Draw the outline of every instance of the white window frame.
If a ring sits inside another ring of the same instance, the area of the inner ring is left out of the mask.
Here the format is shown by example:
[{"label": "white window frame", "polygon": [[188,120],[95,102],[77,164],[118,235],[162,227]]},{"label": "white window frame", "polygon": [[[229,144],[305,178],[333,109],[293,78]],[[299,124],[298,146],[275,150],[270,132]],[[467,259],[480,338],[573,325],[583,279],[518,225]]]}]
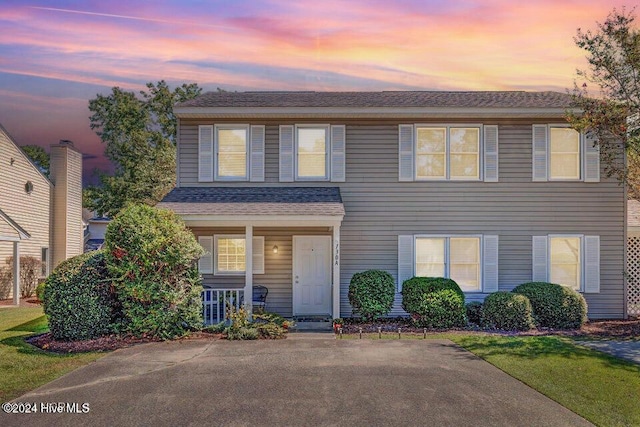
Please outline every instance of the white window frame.
[{"label": "white window frame", "polygon": [[578,142],[579,155],[578,162],[578,178],[553,178],[551,174],[551,159],[552,155],[551,146],[551,128],[571,128],[570,124],[562,123],[551,123],[547,125],[547,180],[555,182],[577,182],[584,181],[584,167],[585,155],[583,147],[584,145],[584,134],[576,131],[579,137]]},{"label": "white window frame", "polygon": [[445,239],[444,258],[444,278],[450,278],[450,238],[479,238],[479,259],[478,282],[478,288],[474,290],[463,290],[464,293],[483,293],[483,270],[484,266],[483,235],[479,234],[467,234],[463,235],[455,234],[419,234],[414,236],[414,249],[413,268],[414,274],[417,274],[417,259],[418,255],[417,246],[417,240],[422,238],[433,239]]},{"label": "white window frame", "polygon": [[[250,124],[216,124],[214,127],[214,181],[249,181],[250,153],[249,146],[251,138],[250,129]],[[240,177],[234,177],[220,176],[219,171],[219,130],[244,130],[246,135],[245,144],[245,175]]]},{"label": "white window frame", "polygon": [[[239,271],[228,271],[224,270],[220,271],[218,267],[218,243],[219,239],[240,239],[245,240],[245,267],[246,265],[246,236],[242,234],[221,234],[213,236],[213,274],[217,276],[241,276],[245,275],[245,270]],[[263,250],[263,258],[265,253],[265,240],[264,236],[253,236],[254,244],[255,247],[255,240],[260,240]],[[263,268],[259,270],[253,268],[253,274],[264,274],[264,261],[262,262]]]},{"label": "white window frame", "polygon": [[[330,181],[331,175],[330,164],[331,156],[330,158],[331,148],[331,136],[330,134],[331,128],[330,124],[296,124],[294,128],[294,175],[295,181]],[[299,129],[323,129],[325,132],[325,176],[309,177],[300,177],[299,173],[298,150],[299,144]]]},{"label": "white window frame", "polygon": [[[549,282],[551,282],[552,259],[551,254],[551,238],[578,238],[580,247],[580,257],[579,261],[580,279],[579,288],[575,290],[583,294],[585,287],[585,246],[584,234],[548,234],[547,237],[547,277]],[[571,287],[567,286],[573,289],[575,289]]]},{"label": "white window frame", "polygon": [[[428,124],[414,124],[414,139],[413,143],[414,157],[413,161],[414,177],[414,181],[463,181],[478,182],[483,180],[484,144],[484,139],[483,124],[479,123],[443,124],[436,124],[430,123]],[[478,173],[477,177],[457,177],[451,178],[451,174],[450,159],[451,155],[450,146],[450,129],[458,129],[471,128],[478,129],[478,151],[477,155],[478,159],[477,167]],[[431,178],[418,176],[418,130],[426,128],[445,128],[445,178],[437,177]]]}]

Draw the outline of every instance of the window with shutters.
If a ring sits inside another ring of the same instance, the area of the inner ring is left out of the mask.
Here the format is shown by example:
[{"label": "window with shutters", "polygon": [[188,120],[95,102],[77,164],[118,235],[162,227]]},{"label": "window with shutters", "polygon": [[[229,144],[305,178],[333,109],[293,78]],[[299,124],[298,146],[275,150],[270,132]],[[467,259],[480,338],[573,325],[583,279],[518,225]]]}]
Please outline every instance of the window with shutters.
[{"label": "window with shutters", "polygon": [[296,162],[295,167],[297,180],[327,180],[329,176],[328,160],[329,152],[329,126],[325,125],[321,126],[317,126],[297,125],[296,130],[295,148]]},{"label": "window with shutters", "polygon": [[415,275],[423,277],[448,277],[455,281],[464,292],[481,292],[481,238],[477,236],[455,236],[443,237],[417,236],[415,242]]},{"label": "window with shutters", "polygon": [[600,293],[600,237],[583,235],[569,234],[558,235],[558,234],[543,236],[533,236],[532,260],[532,281],[546,281],[563,285],[581,292],[590,293]]},{"label": "window with shutters", "polygon": [[564,124],[535,124],[532,130],[532,161],[533,181],[573,181],[600,182],[600,154],[598,145],[591,139]]},{"label": "window with shutters", "polygon": [[549,126],[549,178],[553,180],[580,180],[581,151],[580,146],[581,144],[580,135],[576,130],[566,127]]},{"label": "window with shutters", "polygon": [[[219,275],[226,275],[245,274],[246,266],[246,240],[244,235],[214,235],[214,274]],[[258,236],[253,237],[253,274],[264,274],[264,237]]]},{"label": "window with shutters", "polygon": [[480,180],[481,154],[481,126],[427,126],[417,125],[416,129],[415,148],[415,179],[420,180]]},{"label": "window with shutters", "polygon": [[248,158],[247,154],[248,150],[248,126],[226,126],[218,125],[216,128],[215,140],[216,158],[216,180],[246,180],[248,176]]}]

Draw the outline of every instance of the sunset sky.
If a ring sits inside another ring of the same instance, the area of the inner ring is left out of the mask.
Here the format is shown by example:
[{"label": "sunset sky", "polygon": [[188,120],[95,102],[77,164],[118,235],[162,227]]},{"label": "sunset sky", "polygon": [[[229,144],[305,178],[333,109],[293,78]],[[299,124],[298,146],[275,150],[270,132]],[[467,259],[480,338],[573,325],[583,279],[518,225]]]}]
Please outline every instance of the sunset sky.
[{"label": "sunset sky", "polygon": [[218,1],[92,0],[60,1],[0,0],[0,121],[19,145],[32,144],[46,146],[68,138],[85,154],[85,181],[95,167],[104,168],[103,145],[89,126],[88,100],[117,86],[132,90],[142,90],[146,82],[164,79],[173,85],[194,81],[207,91],[219,87],[228,90],[564,90],[572,86],[576,68],[585,68],[584,53],[573,44],[577,28],[594,29],[596,21],[602,22],[614,7],[632,7],[636,2],[613,0],[532,0],[528,1],[476,0],[296,0],[233,0]]}]

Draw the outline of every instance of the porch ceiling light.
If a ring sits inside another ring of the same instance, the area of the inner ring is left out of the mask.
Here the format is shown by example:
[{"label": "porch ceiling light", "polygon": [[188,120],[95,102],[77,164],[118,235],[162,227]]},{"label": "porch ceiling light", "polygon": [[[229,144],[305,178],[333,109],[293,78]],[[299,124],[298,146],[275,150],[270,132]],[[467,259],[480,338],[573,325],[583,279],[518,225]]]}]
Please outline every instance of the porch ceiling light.
[{"label": "porch ceiling light", "polygon": [[278,253],[278,246],[276,245],[274,245],[272,251],[273,249],[273,253],[276,254]]}]

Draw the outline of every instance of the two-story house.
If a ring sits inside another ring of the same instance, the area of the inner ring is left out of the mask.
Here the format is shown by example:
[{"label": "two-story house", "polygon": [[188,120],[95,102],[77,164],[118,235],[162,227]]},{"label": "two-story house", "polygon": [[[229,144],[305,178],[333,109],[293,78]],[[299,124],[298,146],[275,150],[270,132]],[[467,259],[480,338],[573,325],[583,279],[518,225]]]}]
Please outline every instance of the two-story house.
[{"label": "two-story house", "polygon": [[585,294],[591,318],[624,318],[625,190],[616,181],[601,174],[599,150],[567,125],[564,116],[570,101],[568,95],[552,92],[226,92],[205,94],[174,107],[179,121],[177,187],[158,205],[175,211],[184,219],[208,253],[198,263],[209,293],[205,297],[208,313],[219,312],[221,302],[231,294],[238,302],[258,284],[269,288],[267,309],[286,316],[349,316],[352,312],[346,295],[352,274],[369,269],[387,270],[396,278],[398,294],[391,315],[405,314],[400,307],[402,281],[415,275],[452,277],[470,300],[480,300],[493,291],[508,290],[529,280],[559,282]]}]

